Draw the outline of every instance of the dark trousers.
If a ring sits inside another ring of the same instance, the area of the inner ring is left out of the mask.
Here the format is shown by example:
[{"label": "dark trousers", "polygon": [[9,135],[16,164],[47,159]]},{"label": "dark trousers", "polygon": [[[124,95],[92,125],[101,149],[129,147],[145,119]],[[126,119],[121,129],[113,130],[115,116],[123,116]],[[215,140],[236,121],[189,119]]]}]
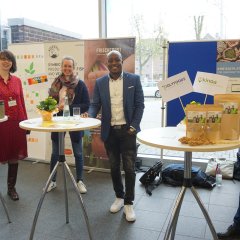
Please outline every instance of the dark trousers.
[{"label": "dark trousers", "polygon": [[[82,139],[81,137],[79,140],[80,141],[74,141],[76,140],[72,139],[71,135],[70,135],[72,146],[73,151],[75,159],[76,175],[76,180],[77,182],[81,180],[83,180],[83,167],[84,163],[83,158]],[[52,140],[52,151],[50,165],[50,172],[52,172],[55,166],[59,159],[59,144],[58,139],[56,140]],[[52,181],[56,181],[57,174],[55,173],[54,177],[53,177]]]},{"label": "dark trousers", "polygon": [[[129,134],[125,125],[123,128],[117,129],[111,128],[108,138],[105,142],[105,147],[109,158],[111,170],[111,174],[113,185],[114,190],[117,198],[124,198],[124,204],[132,205],[134,200],[135,192],[135,180],[136,176],[135,171],[136,149],[136,134]],[[122,162],[123,169],[125,173],[125,191],[124,188],[121,173],[121,160]]]},{"label": "dark trousers", "polygon": [[[239,205],[236,213],[234,217],[234,222],[238,227],[240,230],[240,193],[239,195]],[[240,149],[239,147],[237,154],[237,160],[240,161]]]},{"label": "dark trousers", "polygon": [[240,230],[240,194],[239,196],[239,205],[236,213],[234,217],[234,222],[239,228]]}]

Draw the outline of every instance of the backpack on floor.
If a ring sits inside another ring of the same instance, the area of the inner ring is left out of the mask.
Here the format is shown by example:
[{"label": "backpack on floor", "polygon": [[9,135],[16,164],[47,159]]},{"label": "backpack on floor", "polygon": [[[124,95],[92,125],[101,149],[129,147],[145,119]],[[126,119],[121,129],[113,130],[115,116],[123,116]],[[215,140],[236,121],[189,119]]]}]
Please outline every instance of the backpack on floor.
[{"label": "backpack on floor", "polygon": [[[162,182],[173,186],[181,186],[183,185],[184,175],[184,164],[169,164],[163,169],[162,174]],[[193,186],[196,186],[210,189],[217,185],[214,177],[208,175],[199,168],[201,167],[192,166],[192,172],[191,170],[192,176],[192,182]]]},{"label": "backpack on floor", "polygon": [[[163,164],[162,161],[158,161],[143,174],[139,180],[145,187],[146,193],[151,196],[152,194],[152,190],[156,187],[161,183],[161,173]],[[159,178],[157,182],[155,182],[155,180],[158,175]]]}]

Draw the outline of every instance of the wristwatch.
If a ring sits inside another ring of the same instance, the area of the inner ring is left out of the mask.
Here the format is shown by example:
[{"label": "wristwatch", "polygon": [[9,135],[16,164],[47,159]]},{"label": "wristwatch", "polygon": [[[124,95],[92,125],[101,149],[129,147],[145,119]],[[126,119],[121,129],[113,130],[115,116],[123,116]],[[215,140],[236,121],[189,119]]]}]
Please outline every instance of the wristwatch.
[{"label": "wristwatch", "polygon": [[130,126],[129,130],[131,133],[135,133],[136,131],[136,129],[134,127]]}]

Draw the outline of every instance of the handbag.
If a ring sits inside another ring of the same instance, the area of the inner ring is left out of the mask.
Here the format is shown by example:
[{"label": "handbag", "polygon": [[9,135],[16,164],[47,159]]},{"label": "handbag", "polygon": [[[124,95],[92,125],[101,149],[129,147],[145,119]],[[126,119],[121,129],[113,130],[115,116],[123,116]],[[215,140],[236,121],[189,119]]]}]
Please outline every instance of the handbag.
[{"label": "handbag", "polygon": [[210,160],[208,162],[207,167],[205,171],[205,173],[211,176],[215,176],[216,174],[216,170],[217,164],[220,164],[220,168],[221,172],[223,178],[228,179],[232,179],[233,177],[234,164],[235,162],[231,160],[227,160],[224,158],[210,158]]}]

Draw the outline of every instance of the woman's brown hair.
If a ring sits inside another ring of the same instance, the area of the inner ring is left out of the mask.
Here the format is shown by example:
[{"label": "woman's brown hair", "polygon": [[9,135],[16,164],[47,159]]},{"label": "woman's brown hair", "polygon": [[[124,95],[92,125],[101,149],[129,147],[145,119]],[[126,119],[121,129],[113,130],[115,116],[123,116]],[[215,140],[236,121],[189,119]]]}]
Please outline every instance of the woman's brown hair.
[{"label": "woman's brown hair", "polygon": [[8,50],[2,50],[0,53],[0,59],[6,59],[12,62],[12,66],[9,71],[12,73],[16,72],[17,70],[16,59],[13,53]]}]

